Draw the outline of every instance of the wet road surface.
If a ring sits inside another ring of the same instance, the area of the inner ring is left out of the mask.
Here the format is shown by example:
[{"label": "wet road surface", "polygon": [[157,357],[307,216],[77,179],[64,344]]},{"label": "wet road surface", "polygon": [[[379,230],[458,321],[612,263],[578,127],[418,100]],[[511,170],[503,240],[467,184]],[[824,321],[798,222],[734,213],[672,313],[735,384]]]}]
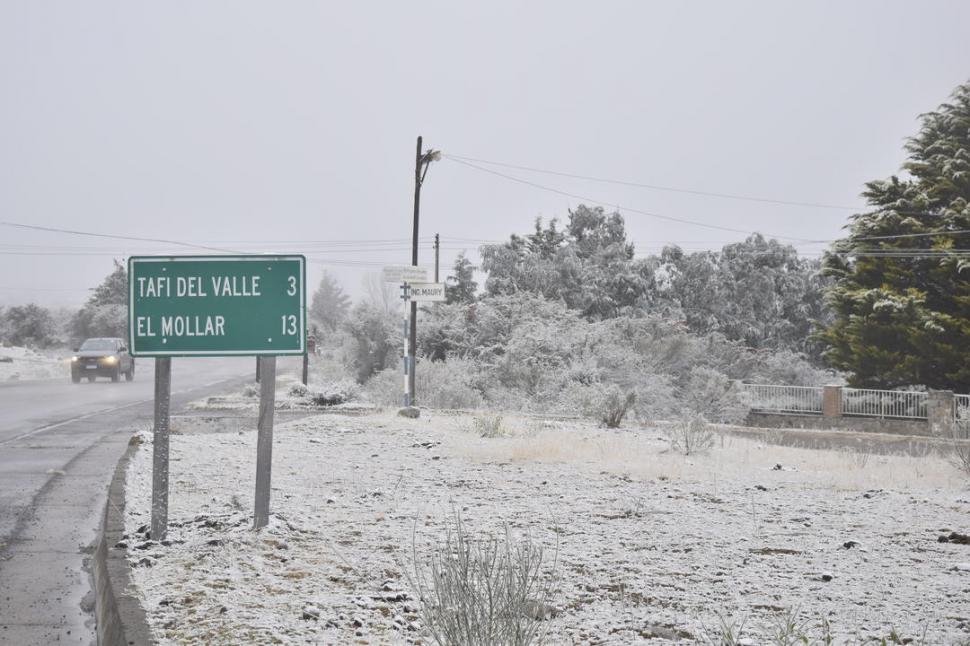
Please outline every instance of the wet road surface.
[{"label": "wet road surface", "polygon": [[[134,430],[152,428],[154,362],[138,359],[135,381],[112,383],[106,379],[74,385],[68,379],[0,384],[0,644],[89,644],[95,641],[90,577],[84,566],[92,551],[104,507],[108,484]],[[253,378],[253,358],[209,359],[177,359],[172,359],[172,413],[178,412],[189,401],[238,386]]]}]

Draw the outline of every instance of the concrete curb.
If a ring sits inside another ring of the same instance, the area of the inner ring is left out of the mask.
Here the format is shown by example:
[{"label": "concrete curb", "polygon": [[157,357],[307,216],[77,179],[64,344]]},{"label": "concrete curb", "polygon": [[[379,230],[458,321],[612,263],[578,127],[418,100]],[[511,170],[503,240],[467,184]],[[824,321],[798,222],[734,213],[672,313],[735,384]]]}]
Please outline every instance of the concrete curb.
[{"label": "concrete curb", "polygon": [[128,593],[130,583],[126,549],[113,547],[121,540],[124,533],[125,481],[126,468],[132,455],[138,448],[138,444],[131,444],[118,463],[111,481],[99,539],[94,555],[92,568],[95,586],[96,602],[97,635],[99,646],[142,646],[154,643],[144,610],[137,599]]}]

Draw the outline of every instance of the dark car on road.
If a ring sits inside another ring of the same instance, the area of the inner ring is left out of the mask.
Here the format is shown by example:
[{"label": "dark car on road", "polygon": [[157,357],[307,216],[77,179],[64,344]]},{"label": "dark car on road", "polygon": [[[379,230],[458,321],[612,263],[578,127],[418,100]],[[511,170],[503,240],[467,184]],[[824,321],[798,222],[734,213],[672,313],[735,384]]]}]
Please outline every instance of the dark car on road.
[{"label": "dark car on road", "polygon": [[118,382],[122,374],[128,382],[133,380],[135,371],[135,361],[130,355],[123,339],[117,338],[90,338],[77,348],[71,362],[71,375],[73,383],[79,383],[83,377],[92,383],[98,376],[109,377],[114,382]]}]

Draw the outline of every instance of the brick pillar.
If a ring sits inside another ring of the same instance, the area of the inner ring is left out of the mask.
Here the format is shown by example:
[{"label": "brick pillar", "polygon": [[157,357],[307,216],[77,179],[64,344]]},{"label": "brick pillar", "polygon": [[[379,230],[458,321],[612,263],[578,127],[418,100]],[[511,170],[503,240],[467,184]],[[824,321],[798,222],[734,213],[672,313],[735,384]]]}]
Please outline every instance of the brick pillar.
[{"label": "brick pillar", "polygon": [[935,437],[953,438],[955,430],[955,400],[953,391],[939,390],[930,390],[927,396],[927,418],[930,434]]},{"label": "brick pillar", "polygon": [[828,385],[823,386],[822,401],[822,416],[828,418],[840,418],[842,415],[842,387],[837,385]]}]

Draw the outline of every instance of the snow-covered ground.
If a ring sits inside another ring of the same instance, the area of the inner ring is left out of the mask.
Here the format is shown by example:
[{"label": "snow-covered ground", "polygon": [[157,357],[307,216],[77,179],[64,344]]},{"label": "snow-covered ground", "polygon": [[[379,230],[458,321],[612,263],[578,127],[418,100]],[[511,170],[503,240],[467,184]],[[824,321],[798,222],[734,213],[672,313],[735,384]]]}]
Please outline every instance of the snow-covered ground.
[{"label": "snow-covered ground", "polygon": [[970,545],[937,541],[951,532],[970,533],[970,489],[966,478],[938,456],[910,457],[786,448],[723,435],[708,455],[686,457],[670,452],[657,430],[605,430],[581,423],[505,418],[504,437],[481,438],[471,416],[425,413],[413,421],[386,413],[362,416],[320,415],[280,425],[275,430],[271,525],[260,532],[251,531],[255,464],[255,431],[248,425],[232,432],[196,433],[187,425],[171,441],[170,533],[166,545],[144,540],[149,514],[152,453],[149,434],[132,459],[127,474],[126,541],[134,586],[160,643],[428,643],[406,575],[459,514],[468,530],[501,533],[504,527],[545,545],[547,558],[556,557],[555,616],[545,623],[546,643],[630,644],[657,638],[691,643],[715,638],[720,622],[744,622],[742,635],[762,644],[788,612],[819,637],[818,623],[827,619],[837,644],[897,635],[953,644],[970,637]]},{"label": "snow-covered ground", "polygon": [[16,346],[0,346],[0,382],[16,380],[70,379],[70,349],[37,350]]}]

